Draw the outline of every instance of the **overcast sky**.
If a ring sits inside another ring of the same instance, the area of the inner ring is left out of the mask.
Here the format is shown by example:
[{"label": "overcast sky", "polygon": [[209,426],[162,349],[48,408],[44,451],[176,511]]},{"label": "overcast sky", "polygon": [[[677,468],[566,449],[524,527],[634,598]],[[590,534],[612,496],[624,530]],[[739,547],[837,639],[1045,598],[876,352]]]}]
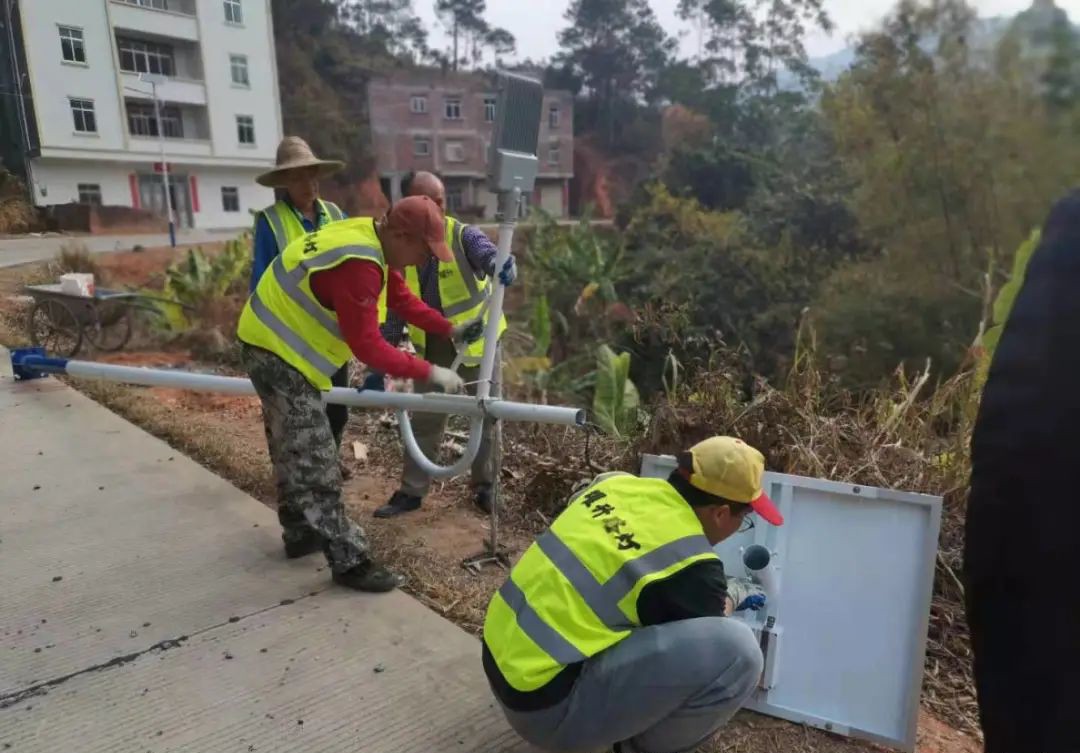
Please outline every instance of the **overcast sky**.
[{"label": "overcast sky", "polygon": [[[557,32],[567,25],[562,15],[571,0],[487,0],[489,22],[507,29],[516,36],[520,58],[543,59],[557,49]],[[811,56],[824,55],[844,47],[847,36],[875,24],[895,4],[890,0],[825,0],[826,7],[838,29],[831,37],[820,33],[807,40]],[[683,50],[688,53],[696,52],[698,39],[678,18],[676,12],[678,0],[650,0],[653,9],[670,33],[683,35]],[[982,16],[1013,14],[1029,6],[1031,0],[973,0]],[[414,0],[414,6],[432,32],[432,47],[445,46],[445,31],[436,20],[433,8],[435,0]],[[1074,21],[1080,20],[1080,0],[1058,0],[1057,4],[1069,12]]]}]

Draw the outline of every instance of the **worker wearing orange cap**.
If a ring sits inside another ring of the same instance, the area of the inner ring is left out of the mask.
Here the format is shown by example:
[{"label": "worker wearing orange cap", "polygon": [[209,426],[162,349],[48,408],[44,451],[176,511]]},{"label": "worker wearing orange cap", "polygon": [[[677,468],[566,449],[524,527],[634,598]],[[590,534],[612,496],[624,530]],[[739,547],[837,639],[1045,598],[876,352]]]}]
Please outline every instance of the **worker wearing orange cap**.
[{"label": "worker wearing orange cap", "polygon": [[334,581],[359,590],[386,591],[398,586],[398,578],[370,558],[364,531],[346,517],[341,499],[341,478],[334,437],[322,403],[322,392],[331,389],[331,377],[353,356],[379,372],[430,383],[444,392],[462,392],[463,380],[454,372],[398,351],[381,337],[379,326],[391,309],[411,324],[433,334],[468,344],[482,335],[482,321],[455,325],[423,303],[408,290],[400,270],[425,263],[432,256],[452,262],[453,255],[445,241],[445,219],[439,207],[427,197],[414,197],[398,203],[383,219],[358,218],[332,223],[289,243],[260,279],[240,317],[238,336],[243,344],[242,359],[261,400],[268,444],[278,483],[279,514],[287,556],[293,559],[323,549],[330,565]]},{"label": "worker wearing orange cap", "polygon": [[694,750],[732,717],[756,687],[763,665],[762,653],[748,625],[728,618],[735,611],[763,608],[766,594],[754,583],[727,577],[713,547],[736,532],[753,526],[753,515],[780,526],[784,518],[762,489],[764,458],[757,450],[732,437],[711,437],[682,454],[668,479],[641,478],[627,473],[605,473],[573,498],[547,531],[527,549],[489,605],[484,626],[483,663],[491,687],[512,727],[528,742],[547,752],[613,749],[618,753],[653,753]]}]

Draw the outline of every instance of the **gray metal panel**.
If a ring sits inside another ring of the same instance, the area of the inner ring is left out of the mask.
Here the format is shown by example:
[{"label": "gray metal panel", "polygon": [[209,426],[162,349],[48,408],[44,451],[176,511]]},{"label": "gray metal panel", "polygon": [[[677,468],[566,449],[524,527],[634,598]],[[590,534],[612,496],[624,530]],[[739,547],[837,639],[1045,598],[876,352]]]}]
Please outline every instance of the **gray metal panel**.
[{"label": "gray metal panel", "polygon": [[[730,575],[746,576],[740,551],[751,544],[761,544],[772,550],[778,591],[764,612],[743,617],[759,634],[771,617],[776,629],[770,636],[766,676],[748,707],[754,710],[848,735],[914,750],[942,503],[941,498],[767,472],[764,481],[767,492],[785,515],[785,525],[778,528],[760,522],[752,531],[736,535],[715,547]],[[642,476],[666,477],[676,465],[673,457],[645,455],[642,462]]]}]

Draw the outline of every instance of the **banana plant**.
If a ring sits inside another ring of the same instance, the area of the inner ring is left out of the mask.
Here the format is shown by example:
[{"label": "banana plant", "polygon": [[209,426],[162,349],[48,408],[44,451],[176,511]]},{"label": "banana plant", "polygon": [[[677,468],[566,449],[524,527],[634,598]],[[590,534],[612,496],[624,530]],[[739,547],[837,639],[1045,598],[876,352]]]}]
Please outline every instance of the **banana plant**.
[{"label": "banana plant", "polygon": [[604,432],[617,438],[624,439],[630,436],[638,425],[638,413],[640,405],[639,393],[629,376],[631,356],[625,352],[617,355],[608,345],[601,345],[597,351],[594,398],[593,403],[593,416],[596,423]]}]

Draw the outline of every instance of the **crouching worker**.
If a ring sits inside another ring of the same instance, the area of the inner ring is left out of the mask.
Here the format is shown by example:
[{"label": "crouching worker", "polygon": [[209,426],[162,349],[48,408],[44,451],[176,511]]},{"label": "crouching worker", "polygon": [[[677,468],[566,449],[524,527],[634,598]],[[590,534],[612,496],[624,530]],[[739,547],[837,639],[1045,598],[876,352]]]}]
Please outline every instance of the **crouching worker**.
[{"label": "crouching worker", "polygon": [[467,344],[482,335],[482,323],[473,322],[456,326],[411,294],[400,272],[404,267],[424,264],[431,255],[448,262],[454,258],[445,241],[445,218],[431,199],[419,197],[402,201],[384,219],[358,218],[329,224],[288,244],[262,277],[243,310],[238,327],[243,362],[261,400],[267,440],[277,482],[279,513],[287,557],[299,557],[321,549],[326,554],[334,582],[363,591],[390,591],[400,583],[396,576],[371,559],[364,531],[346,517],[341,496],[341,479],[334,436],[322,402],[322,393],[330,389],[332,376],[353,356],[375,370],[428,383],[445,392],[462,392],[463,380],[452,371],[405,354],[386,343],[378,330],[388,308],[426,332]]},{"label": "crouching worker", "polygon": [[764,659],[750,628],[728,616],[734,611],[764,607],[765,593],[752,583],[728,578],[712,546],[751,525],[754,513],[776,526],[784,519],[761,489],[764,459],[755,449],[731,437],[712,437],[679,456],[679,466],[667,480],[643,478],[624,473],[605,473],[576,495],[543,535],[527,549],[489,605],[484,626],[483,664],[491,686],[512,727],[528,742],[548,752],[605,750],[626,753],[677,753],[696,749],[733,716],[757,685]]}]

